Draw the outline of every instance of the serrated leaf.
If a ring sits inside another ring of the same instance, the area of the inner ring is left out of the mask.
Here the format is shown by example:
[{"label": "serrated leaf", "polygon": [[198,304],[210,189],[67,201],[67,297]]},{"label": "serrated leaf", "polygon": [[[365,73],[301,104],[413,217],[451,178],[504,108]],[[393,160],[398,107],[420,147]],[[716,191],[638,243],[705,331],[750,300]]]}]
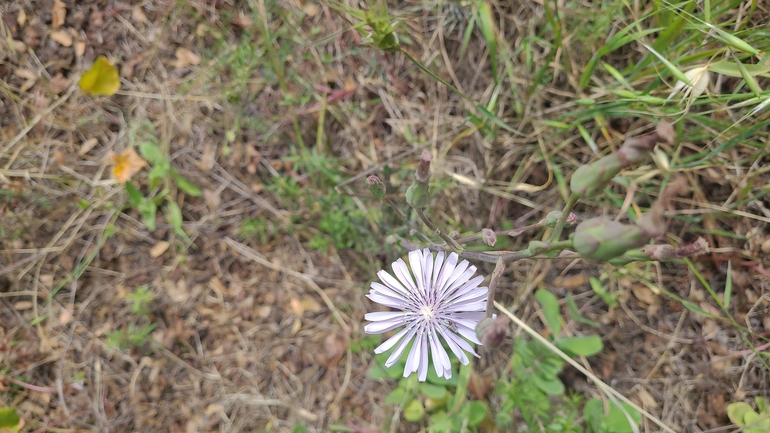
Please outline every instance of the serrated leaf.
[{"label": "serrated leaf", "polygon": [[555,295],[548,291],[540,289],[535,294],[535,298],[541,306],[544,318],[551,329],[554,338],[558,337],[561,330],[561,325],[560,308],[558,302],[558,300]]},{"label": "serrated leaf", "polygon": [[420,421],[425,414],[425,410],[421,402],[417,399],[413,399],[410,403],[408,403],[404,410],[404,418],[408,421],[412,422],[416,422]]},{"label": "serrated leaf", "polygon": [[78,83],[79,87],[85,92],[93,96],[103,95],[104,96],[110,96],[116,93],[119,89],[121,84],[117,68],[109,62],[105,56],[99,56],[90,69],[81,76]]},{"label": "serrated leaf", "polygon": [[559,340],[554,344],[559,348],[569,354],[587,356],[592,356],[602,351],[603,345],[601,338],[597,335],[590,335],[588,336],[570,337]]}]

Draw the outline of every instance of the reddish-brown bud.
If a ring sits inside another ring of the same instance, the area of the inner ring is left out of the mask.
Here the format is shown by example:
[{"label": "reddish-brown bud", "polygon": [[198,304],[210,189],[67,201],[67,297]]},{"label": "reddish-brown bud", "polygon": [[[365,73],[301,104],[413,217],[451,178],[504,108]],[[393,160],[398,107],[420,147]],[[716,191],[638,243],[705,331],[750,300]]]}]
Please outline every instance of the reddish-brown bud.
[{"label": "reddish-brown bud", "polygon": [[507,316],[501,315],[494,318],[486,318],[477,324],[476,333],[478,339],[485,347],[494,348],[500,346],[505,339],[508,333],[510,320]]}]

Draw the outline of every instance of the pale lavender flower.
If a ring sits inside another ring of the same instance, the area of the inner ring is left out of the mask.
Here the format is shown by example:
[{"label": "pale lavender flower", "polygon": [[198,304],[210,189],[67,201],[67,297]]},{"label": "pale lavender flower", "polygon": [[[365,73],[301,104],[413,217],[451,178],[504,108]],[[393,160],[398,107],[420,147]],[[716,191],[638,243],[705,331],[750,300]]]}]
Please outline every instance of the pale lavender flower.
[{"label": "pale lavender flower", "polygon": [[452,252],[445,261],[445,254],[441,251],[435,256],[427,249],[411,251],[408,258],[412,273],[402,258],[392,264],[393,276],[383,270],[378,275],[383,284],[373,282],[367,297],[375,302],[399,311],[367,313],[364,318],[372,322],[364,326],[367,334],[378,334],[387,332],[403,326],[405,327],[374,350],[377,355],[396,347],[385,363],[386,368],[395,365],[412,339],[414,343],[408,355],[404,372],[404,378],[417,371],[419,381],[426,381],[430,353],[434,367],[439,376],[449,379],[452,375],[450,359],[442,344],[442,339],[464,366],[470,363],[465,351],[479,357],[466,339],[476,344],[481,344],[475,334],[475,326],[485,316],[488,288],[479,286],[483,280],[482,275],[472,278],[477,269],[464,260],[458,264],[458,255]]}]

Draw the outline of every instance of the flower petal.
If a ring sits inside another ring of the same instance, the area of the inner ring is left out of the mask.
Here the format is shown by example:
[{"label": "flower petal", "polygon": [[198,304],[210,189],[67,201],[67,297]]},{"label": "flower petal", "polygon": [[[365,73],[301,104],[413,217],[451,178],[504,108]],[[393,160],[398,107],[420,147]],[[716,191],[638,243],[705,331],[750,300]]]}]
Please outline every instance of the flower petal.
[{"label": "flower petal", "polygon": [[379,304],[392,308],[396,309],[403,310],[407,309],[409,304],[402,298],[395,298],[388,296],[375,292],[370,292],[365,296],[372,301]]},{"label": "flower petal", "polygon": [[456,335],[452,332],[442,328],[438,328],[439,333],[447,343],[451,350],[460,361],[463,365],[467,365],[469,361],[468,357],[458,343],[458,341],[467,345],[467,343],[460,337]]},{"label": "flower petal", "polygon": [[417,330],[416,326],[404,329],[408,331],[405,338],[403,338],[396,348],[385,362],[385,366],[388,368],[392,367],[401,357],[405,349],[413,338]]},{"label": "flower petal", "polygon": [[434,367],[438,375],[445,378],[450,379],[452,375],[450,360],[437,335],[435,330],[431,329],[428,336],[430,344],[430,349]]},{"label": "flower petal", "polygon": [[444,252],[440,250],[435,257],[435,260],[433,268],[433,273],[431,282],[433,287],[439,287],[437,283],[441,272],[443,271],[444,259]]},{"label": "flower petal", "polygon": [[374,354],[380,354],[385,352],[392,348],[395,344],[399,342],[410,330],[408,327],[403,329],[396,334],[392,336],[374,350]]},{"label": "flower petal", "polygon": [[423,335],[422,330],[420,330],[415,339],[411,349],[408,355],[403,376],[404,377],[408,377],[412,373],[418,371],[421,361],[421,352],[420,347],[422,343]]},{"label": "flower petal", "polygon": [[386,286],[392,290],[401,294],[401,296],[408,296],[412,292],[407,288],[405,288],[403,284],[397,279],[392,275],[383,270],[380,270],[377,275],[384,284]]},{"label": "flower petal", "polygon": [[365,333],[370,334],[378,334],[390,331],[404,325],[405,323],[403,319],[393,319],[389,320],[385,320],[371,323],[367,324],[364,328]]},{"label": "flower petal", "polygon": [[417,287],[420,293],[425,293],[425,288],[423,270],[423,261],[422,252],[419,250],[409,251],[408,257],[412,272],[415,278],[417,283]]},{"label": "flower petal", "polygon": [[459,257],[456,253],[450,253],[450,254],[443,266],[441,272],[437,281],[436,286],[440,289],[445,287],[447,280],[451,275],[456,267],[457,261]]},{"label": "flower petal", "polygon": [[413,279],[405,263],[400,257],[397,261],[392,264],[392,268],[396,277],[409,289],[409,293],[417,293],[415,284]]},{"label": "flower petal", "polygon": [[428,351],[428,342],[427,336],[423,334],[420,339],[420,356],[421,354],[418,370],[418,381],[423,382],[426,380],[428,371],[429,364]]}]

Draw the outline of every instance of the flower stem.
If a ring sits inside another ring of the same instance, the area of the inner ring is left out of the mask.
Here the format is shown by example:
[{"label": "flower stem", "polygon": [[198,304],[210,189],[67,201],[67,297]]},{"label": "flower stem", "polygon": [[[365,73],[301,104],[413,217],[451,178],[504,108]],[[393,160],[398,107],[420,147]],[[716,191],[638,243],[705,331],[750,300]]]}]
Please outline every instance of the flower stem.
[{"label": "flower stem", "polygon": [[490,282],[488,288],[489,289],[488,296],[486,311],[486,317],[488,318],[492,317],[492,311],[496,289],[500,279],[505,269],[505,263],[502,259],[498,259],[494,270],[492,274]]},{"label": "flower stem", "polygon": [[419,227],[416,226],[398,206],[389,198],[385,198],[384,201],[388,203],[388,205],[392,207],[412,229],[427,242],[431,242],[431,239],[421,231]]},{"label": "flower stem", "polygon": [[575,194],[571,194],[565,206],[554,230],[550,238],[549,243],[554,242],[558,242],[560,236],[562,232],[570,213],[575,205],[579,199],[579,196]]},{"label": "flower stem", "polygon": [[[518,236],[526,231],[544,226],[546,224],[543,222],[538,222],[540,223],[533,224],[518,228],[509,230],[494,231],[495,235],[500,236]],[[463,244],[477,240],[482,238],[482,231],[457,240],[458,244]]]},{"label": "flower stem", "polygon": [[430,230],[434,232],[439,236],[458,253],[463,251],[463,247],[459,245],[456,241],[443,232],[432,223],[425,215],[422,209],[414,208],[420,218]]}]

